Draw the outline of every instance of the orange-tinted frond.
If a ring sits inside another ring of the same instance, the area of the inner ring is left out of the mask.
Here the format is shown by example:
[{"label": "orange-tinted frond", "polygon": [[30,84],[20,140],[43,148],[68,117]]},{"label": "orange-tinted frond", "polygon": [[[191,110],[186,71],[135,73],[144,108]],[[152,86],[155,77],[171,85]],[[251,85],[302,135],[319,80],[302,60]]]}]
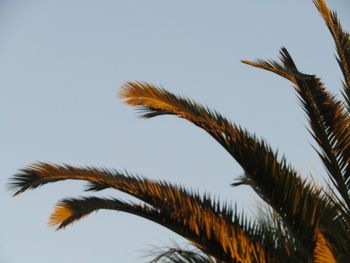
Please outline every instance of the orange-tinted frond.
[{"label": "orange-tinted frond", "polygon": [[[272,150],[268,143],[234,124],[218,113],[199,104],[190,99],[182,97],[147,83],[135,82],[127,82],[123,87],[120,95],[127,105],[134,106],[142,111],[142,117],[149,118],[165,114],[176,115],[189,121],[203,129],[219,142],[243,168],[246,176],[235,185],[248,184],[266,201],[275,209],[288,224],[303,245],[312,249],[314,228],[318,225],[320,211],[328,205],[327,201],[320,197],[320,189],[301,179],[298,173],[287,163],[285,158],[279,159],[276,152]],[[281,56],[290,68],[295,68],[295,65],[287,52],[282,52]]]},{"label": "orange-tinted frond", "polygon": [[314,251],[314,263],[336,263],[338,262],[335,257],[330,246],[330,245],[324,235],[319,229],[316,233],[316,243]]},{"label": "orange-tinted frond", "polygon": [[337,54],[337,61],[341,70],[343,74],[344,79],[343,84],[343,94],[347,104],[348,111],[350,111],[350,37],[349,33],[344,30],[343,29],[336,12],[329,9],[325,0],[313,0],[314,3],[320,14],[324,20],[334,40],[336,48]]},{"label": "orange-tinted frond", "polygon": [[60,203],[56,205],[56,206],[53,213],[51,215],[48,222],[49,226],[54,226],[59,225],[66,220],[72,216],[74,212],[73,213],[72,209],[67,206],[63,203]]}]

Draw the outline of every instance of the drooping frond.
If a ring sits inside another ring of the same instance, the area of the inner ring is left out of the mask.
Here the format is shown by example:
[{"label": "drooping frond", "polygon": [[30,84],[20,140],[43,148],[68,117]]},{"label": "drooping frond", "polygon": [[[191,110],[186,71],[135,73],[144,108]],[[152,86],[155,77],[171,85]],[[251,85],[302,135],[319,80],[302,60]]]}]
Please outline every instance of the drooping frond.
[{"label": "drooping frond", "polygon": [[343,74],[344,79],[343,86],[343,94],[346,101],[348,110],[350,110],[350,37],[349,33],[343,30],[339,20],[335,11],[331,11],[327,5],[326,0],[313,0],[314,3],[320,14],[323,18],[335,42],[337,53],[337,60]]},{"label": "drooping frond", "polygon": [[[161,201],[162,194],[172,195],[171,191],[174,187],[166,182],[158,182],[146,179],[113,169],[98,168],[90,167],[76,167],[68,165],[58,165],[40,162],[22,169],[15,175],[11,179],[9,186],[10,190],[16,195],[45,184],[65,180],[82,180],[90,182],[87,186],[86,191],[99,191],[108,188],[113,188],[124,192],[134,196],[146,202],[149,202],[149,193],[157,194]],[[230,221],[236,213],[225,203],[216,202],[214,208],[216,213]],[[194,193],[193,198],[202,203],[202,207],[212,207],[212,204],[208,196],[200,196]],[[175,187],[179,194],[182,194],[185,190],[181,187]],[[173,197],[171,196],[169,200],[173,200]]]},{"label": "drooping frond", "polygon": [[[84,197],[86,198],[74,199],[65,199],[57,203],[54,211],[51,215],[49,221],[49,225],[53,226],[58,225],[58,229],[61,229],[87,216],[92,213],[102,209],[109,210],[114,210],[133,214],[157,223],[171,229],[173,225],[179,224],[170,215],[169,211],[160,209],[155,209],[149,206],[137,204],[130,202],[124,202],[114,198],[110,199],[93,197]],[[149,262],[156,263],[166,262],[169,263],[220,263],[216,259],[211,256],[198,251],[186,249],[188,250],[185,250],[178,247],[155,252],[154,250],[152,254],[158,254]]]},{"label": "drooping frond", "polygon": [[158,115],[169,114],[176,115],[187,120],[204,129],[224,147],[242,167],[246,171],[246,176],[236,185],[244,183],[252,186],[254,190],[276,210],[287,223],[303,246],[311,251],[314,243],[313,236],[314,230],[317,226],[321,213],[328,212],[329,202],[324,198],[320,196],[320,191],[310,184],[300,178],[297,173],[289,166],[284,158],[279,162],[277,154],[272,150],[265,141],[259,139],[233,124],[218,113],[197,104],[192,100],[176,96],[166,90],[157,88],[151,84],[136,82],[128,82],[123,86],[120,96],[128,105],[138,107],[142,112],[142,117],[147,118],[153,117]]},{"label": "drooping frond", "polygon": [[243,60],[244,63],[273,72],[288,79],[293,83],[301,101],[303,108],[307,115],[312,132],[311,132],[322,151],[317,151],[326,168],[331,179],[336,188],[341,195],[349,211],[350,211],[350,130],[350,117],[344,110],[342,103],[336,99],[334,95],[327,91],[323,85],[317,77],[313,75],[307,75],[299,72],[287,50],[282,47],[281,54],[281,60],[282,64],[274,61],[267,61],[259,60],[255,62]]},{"label": "drooping frond", "polygon": [[253,231],[249,225],[241,226],[242,221],[234,211],[226,206],[213,201],[207,196],[202,197],[181,187],[171,185],[165,182],[152,181],[142,178],[123,174],[112,170],[89,168],[78,168],[70,166],[63,166],[41,163],[30,166],[14,177],[12,184],[17,194],[31,188],[51,182],[70,179],[85,180],[95,185],[100,185],[97,190],[107,187],[116,189],[131,195],[145,202],[144,206],[131,205],[135,210],[126,211],[132,207],[118,201],[99,199],[79,199],[63,200],[52,215],[50,220],[50,224],[59,224],[59,229],[98,209],[109,209],[110,205],[115,205],[115,209],[135,214],[151,220],[168,228],[191,241],[198,247],[221,261],[232,262],[273,262],[273,254],[266,250],[259,241],[251,238],[249,233]]},{"label": "drooping frond", "polygon": [[[9,190],[12,191],[14,196],[18,195],[28,190],[34,189],[45,184],[65,180],[85,180],[99,185],[99,187],[103,187],[105,185],[110,186],[116,179],[118,175],[122,176],[122,173],[114,170],[103,169],[85,168],[74,167],[69,165],[62,165],[60,166],[48,163],[40,162],[22,169],[10,179],[10,182],[8,186]],[[134,180],[137,179],[130,176],[128,180]]]},{"label": "drooping frond", "polygon": [[335,257],[329,243],[325,237],[319,229],[316,233],[316,245],[314,251],[314,263],[336,263],[338,262]]}]

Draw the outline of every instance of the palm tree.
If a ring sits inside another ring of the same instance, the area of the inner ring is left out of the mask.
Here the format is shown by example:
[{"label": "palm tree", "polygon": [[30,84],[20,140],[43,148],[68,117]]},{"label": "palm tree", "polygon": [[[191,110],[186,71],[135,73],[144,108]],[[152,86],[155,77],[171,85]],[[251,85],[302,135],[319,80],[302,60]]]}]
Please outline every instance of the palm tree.
[{"label": "palm tree", "polygon": [[160,252],[152,262],[339,262],[349,262],[350,256],[350,61],[350,35],[343,30],[335,12],[331,12],[324,0],[312,0],[325,21],[335,42],[338,62],[344,77],[342,92],[345,99],[343,103],[328,91],[317,76],[300,73],[291,56],[285,48],[280,49],[280,62],[272,60],[241,61],[246,64],[273,72],[291,81],[303,108],[308,118],[309,130],[318,145],[315,149],[324,165],[330,180],[323,189],[304,178],[290,165],[284,156],[280,156],[271,148],[267,142],[228,120],[217,112],[204,107],[190,99],[175,95],[166,90],[144,82],[129,82],[124,84],[119,95],[127,105],[135,107],[140,110],[140,117],[147,119],[162,115],[174,115],[187,120],[209,133],[240,164],[245,174],[233,182],[232,186],[248,185],[265,201],[269,208],[256,219],[249,219],[226,203],[213,200],[209,195],[202,195],[192,190],[163,181],[157,181],[110,169],[41,163],[36,163],[23,169],[13,177],[10,186],[15,195],[48,183],[69,179],[88,181],[86,191],[100,191],[111,187],[137,198],[140,202],[126,202],[118,199],[91,197],[61,200],[57,205],[49,220],[49,224],[61,229],[71,224],[94,211],[105,209],[121,211],[145,218],[161,225],[184,237],[191,242],[196,250],[187,250],[176,247]]}]

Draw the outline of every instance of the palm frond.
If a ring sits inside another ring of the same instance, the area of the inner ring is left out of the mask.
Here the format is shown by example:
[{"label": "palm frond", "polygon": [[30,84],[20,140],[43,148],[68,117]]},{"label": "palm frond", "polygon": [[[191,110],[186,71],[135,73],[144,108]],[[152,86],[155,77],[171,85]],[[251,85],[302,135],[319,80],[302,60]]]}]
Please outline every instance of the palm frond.
[{"label": "palm frond", "polygon": [[174,247],[169,247],[169,248],[153,250],[151,253],[153,258],[150,262],[151,263],[223,263],[225,262],[220,262],[211,256],[197,250],[191,249],[184,249],[178,246]]},{"label": "palm frond", "polygon": [[202,128],[221,144],[242,167],[245,171],[245,176],[238,182],[233,185],[246,184],[251,185],[255,191],[277,211],[295,233],[295,235],[302,244],[311,251],[314,243],[313,236],[314,231],[319,222],[320,214],[327,210],[327,214],[335,214],[328,211],[330,206],[329,202],[326,197],[321,197],[320,190],[315,187],[304,180],[289,166],[284,157],[279,162],[277,153],[273,151],[265,141],[257,139],[256,136],[251,134],[230,122],[218,113],[200,105],[189,99],[177,96],[165,90],[146,83],[136,82],[128,82],[123,86],[120,97],[125,100],[126,104],[131,106],[135,106],[142,111],[141,117],[148,118],[159,115],[168,114],[176,115],[189,121]]},{"label": "palm frond", "polygon": [[335,257],[329,242],[327,240],[323,234],[319,229],[316,233],[316,237],[317,237],[316,241],[316,245],[314,251],[314,262],[317,263],[336,263],[338,262]]},{"label": "palm frond", "polygon": [[15,176],[11,186],[16,188],[16,194],[36,186],[55,181],[71,179],[85,180],[96,185],[113,188],[131,195],[145,202],[144,206],[132,205],[133,209],[122,202],[95,198],[91,199],[76,199],[64,200],[58,204],[57,208],[51,217],[50,224],[59,224],[59,229],[98,209],[117,209],[144,217],[164,226],[181,235],[209,254],[222,261],[233,262],[245,261],[250,262],[272,262],[273,255],[257,240],[251,238],[249,233],[255,231],[249,223],[242,225],[246,221],[226,205],[222,205],[218,202],[214,202],[207,196],[201,196],[178,186],[174,186],[164,182],[151,181],[143,178],[124,174],[105,169],[85,168],[77,168],[70,166],[63,166],[41,163],[25,168],[22,173]]},{"label": "palm frond", "polygon": [[131,181],[133,180],[137,180],[137,176],[133,176],[125,175],[117,170],[107,169],[98,169],[90,167],[82,168],[69,165],[58,165],[42,162],[38,162],[22,169],[10,179],[10,183],[8,185],[8,189],[12,192],[14,196],[18,195],[28,190],[34,189],[45,184],[65,180],[84,180],[89,182],[94,185],[95,188],[111,187],[114,183],[115,186],[118,182],[118,178],[122,178],[126,180],[126,178]]},{"label": "palm frond", "polygon": [[318,77],[300,72],[287,50],[283,47],[280,53],[280,61],[270,60],[242,61],[242,62],[277,74],[292,82],[309,123],[309,131],[318,145],[315,149],[326,169],[329,176],[326,190],[301,177],[299,173],[264,140],[228,120],[219,113],[197,103],[191,99],[173,94],[162,88],[143,82],[128,82],[123,85],[119,96],[130,106],[136,107],[142,118],[151,118],[162,115],[173,115],[185,119],[203,129],[217,141],[243,168],[244,174],[234,182],[231,186],[248,185],[266,202],[266,209],[259,214],[256,221],[251,220],[227,203],[214,199],[208,194],[202,195],[195,191],[163,181],[151,180],[116,170],[43,163],[36,163],[21,170],[12,177],[9,188],[14,195],[54,182],[65,180],[82,180],[87,182],[86,191],[99,191],[110,188],[123,192],[137,199],[135,202],[125,201],[115,198],[85,197],[64,199],[58,202],[49,219],[49,225],[62,229],[98,210],[105,209],[129,213],[154,222],[188,239],[197,250],[170,247],[158,252],[151,262],[187,263],[272,263],[276,262],[295,263],[309,262],[322,263],[344,263],[349,261],[350,255],[350,45],[350,36],[342,27],[336,13],[328,8],[325,0],[312,0],[326,24],[335,42],[337,54],[336,58],[344,77],[342,93],[345,99],[345,104],[328,91]]},{"label": "palm frond", "polygon": [[325,0],[313,0],[314,5],[315,5],[326,24],[334,40],[336,48],[337,54],[337,61],[339,65],[342,72],[344,78],[343,85],[343,94],[346,101],[348,110],[350,110],[350,36],[348,32],[344,31],[339,20],[336,12],[329,9]]},{"label": "palm frond", "polygon": [[243,63],[270,71],[288,79],[293,83],[305,112],[306,112],[311,129],[311,133],[317,143],[322,151],[316,150],[326,168],[332,182],[341,196],[342,200],[338,199],[338,202],[345,203],[346,213],[350,212],[350,128],[350,117],[344,110],[342,103],[336,99],[334,95],[327,91],[319,79],[313,75],[307,75],[299,72],[287,50],[282,47],[281,54],[281,64],[275,61],[266,61],[260,60],[253,62],[244,60]]},{"label": "palm frond", "polygon": [[304,249],[296,240],[293,234],[278,213],[269,206],[259,202],[256,216],[260,231],[263,233],[264,245],[266,242],[266,246],[271,246],[275,248],[275,252],[278,256],[278,258],[285,259],[286,262],[297,263],[301,263],[306,261],[304,254],[305,254]]},{"label": "palm frond", "polygon": [[[49,183],[66,180],[81,180],[88,181],[85,191],[99,191],[108,188],[113,188],[134,196],[146,202],[149,202],[150,193],[157,194],[159,200],[162,200],[162,194],[171,196],[165,201],[173,200],[171,189],[176,190],[178,195],[184,194],[187,196],[185,189],[180,186],[174,186],[162,181],[159,182],[150,180],[139,176],[132,175],[127,172],[123,172],[113,169],[86,167],[76,167],[68,165],[61,165],[39,162],[22,169],[10,179],[9,188],[13,193],[13,195],[17,195],[29,190]],[[235,215],[234,210],[226,203],[212,202],[208,195],[201,196],[197,193],[193,193],[192,196],[196,202],[201,202],[202,208],[213,207],[215,212],[230,221]]]}]

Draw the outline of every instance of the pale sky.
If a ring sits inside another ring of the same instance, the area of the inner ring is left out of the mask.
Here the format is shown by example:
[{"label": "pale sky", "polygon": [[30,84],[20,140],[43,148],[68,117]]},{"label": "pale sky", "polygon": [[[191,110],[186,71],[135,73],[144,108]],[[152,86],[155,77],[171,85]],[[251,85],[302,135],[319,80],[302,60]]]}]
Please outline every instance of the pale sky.
[{"label": "pale sky", "polygon": [[[325,173],[316,154],[311,148],[312,138],[305,129],[306,121],[290,83],[270,73],[248,67],[240,63],[240,59],[277,58],[280,47],[287,47],[301,70],[309,74],[318,74],[334,93],[340,94],[341,74],[334,58],[334,45],[327,29],[310,0],[222,0],[216,1],[200,0],[131,0],[125,1],[59,0],[0,0],[0,119],[1,123],[0,152],[0,206],[1,210],[0,239],[0,262],[8,263],[117,262],[145,262],[143,255],[154,246],[169,246],[173,240],[183,244],[183,239],[159,225],[134,216],[118,212],[100,211],[59,232],[47,226],[47,220],[56,202],[66,197],[88,196],[94,193],[83,193],[83,183],[70,181],[47,185],[13,199],[6,189],[9,177],[28,164],[38,161],[123,169],[155,179],[162,179],[186,185],[201,192],[209,192],[223,200],[235,202],[248,213],[256,209],[257,196],[247,187],[231,188],[230,184],[242,173],[241,168],[214,140],[197,127],[174,117],[162,117],[140,122],[134,110],[125,106],[116,97],[120,85],[128,80],[146,81],[159,85],[175,93],[190,97],[220,112],[228,118],[269,141],[274,149],[278,148],[297,169],[306,176],[312,175],[321,183]],[[348,0],[328,1],[329,5],[337,11],[345,29],[350,30],[350,5]],[[114,191],[104,191],[97,195],[129,197]]]}]

